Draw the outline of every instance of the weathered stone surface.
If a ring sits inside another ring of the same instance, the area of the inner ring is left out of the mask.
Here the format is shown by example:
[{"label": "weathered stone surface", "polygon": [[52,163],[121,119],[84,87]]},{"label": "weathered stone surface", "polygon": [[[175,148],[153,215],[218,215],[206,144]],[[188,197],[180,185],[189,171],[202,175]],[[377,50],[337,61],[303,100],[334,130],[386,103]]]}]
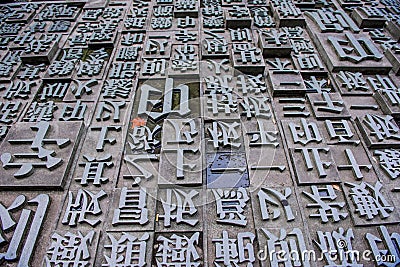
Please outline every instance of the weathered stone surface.
[{"label": "weathered stone surface", "polygon": [[[62,189],[69,174],[82,131],[82,122],[62,123],[56,123],[40,122],[36,124],[28,123],[18,123],[14,125],[1,145],[2,156],[1,154],[2,167],[0,171],[3,180],[0,186],[4,189],[31,188],[55,188]],[[67,127],[67,131],[63,128]]]}]

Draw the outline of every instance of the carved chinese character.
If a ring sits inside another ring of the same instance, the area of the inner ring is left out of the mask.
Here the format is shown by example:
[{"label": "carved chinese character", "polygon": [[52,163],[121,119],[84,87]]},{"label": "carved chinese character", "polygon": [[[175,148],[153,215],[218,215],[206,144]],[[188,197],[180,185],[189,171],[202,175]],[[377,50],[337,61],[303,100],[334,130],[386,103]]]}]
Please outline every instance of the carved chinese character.
[{"label": "carved chinese character", "polygon": [[52,101],[41,103],[37,102],[33,102],[26,114],[23,120],[24,121],[29,122],[50,121],[53,119],[53,114],[57,107],[53,101]]},{"label": "carved chinese character", "polygon": [[218,35],[219,31],[211,30],[209,31],[205,31],[204,33],[206,36],[203,42],[203,45],[208,54],[212,55],[225,54],[227,53],[228,49],[228,44],[226,40],[223,36],[224,35]]},{"label": "carved chinese character", "polygon": [[[331,166],[332,162],[322,160],[320,155],[320,151],[326,154],[329,152],[329,148],[296,148],[295,151],[301,151],[303,156],[307,171],[313,171],[315,167],[316,168],[318,172],[318,177],[321,178],[325,178],[327,177],[327,173],[324,169],[329,169]],[[310,154],[311,151],[311,156]]]},{"label": "carved chinese character", "polygon": [[86,223],[93,227],[94,227],[101,222],[100,219],[96,219],[94,218],[102,214],[102,212],[100,204],[100,200],[104,198],[107,194],[102,190],[98,192],[94,193],[87,190],[80,189],[76,194],[75,200],[73,192],[69,191],[68,194],[68,202],[64,216],[62,220],[63,224],[71,226],[77,226],[79,222],[79,224]]},{"label": "carved chinese character", "polygon": [[311,186],[311,193],[304,191],[302,192],[314,203],[305,205],[307,208],[311,208],[318,209],[317,213],[310,214],[310,218],[317,217],[321,219],[322,223],[327,223],[330,219],[334,222],[337,222],[346,218],[347,218],[348,214],[347,212],[340,212],[340,210],[344,208],[345,204],[344,202],[333,202],[336,200],[337,196],[334,189],[332,185],[327,185],[324,187]]},{"label": "carved chinese character", "polygon": [[289,188],[285,188],[283,192],[270,188],[261,188],[257,195],[259,202],[261,210],[262,220],[268,221],[270,220],[274,220],[278,219],[281,215],[280,207],[284,210],[286,221],[289,222],[295,220],[295,216],[294,215],[291,207],[287,199],[292,195],[292,190]]},{"label": "carved chinese character", "polygon": [[159,17],[157,18],[152,18],[151,23],[151,25],[153,30],[161,30],[168,29],[172,27],[172,17]]},{"label": "carved chinese character", "polygon": [[144,225],[149,222],[148,216],[147,201],[147,194],[145,188],[135,189],[129,189],[126,187],[121,188],[121,193],[119,201],[118,208],[114,210],[112,222],[113,226],[122,225],[130,225],[135,224]]},{"label": "carved chinese character", "polygon": [[222,28],[224,27],[224,20],[223,16],[208,16],[210,17],[204,16],[203,19],[203,27],[205,28],[209,28],[213,29]]},{"label": "carved chinese character", "polygon": [[195,119],[181,120],[173,120],[169,119],[165,121],[174,127],[173,128],[175,132],[175,138],[173,139],[168,139],[166,143],[169,144],[189,144],[187,145],[193,144],[194,140],[194,138],[198,133],[198,132]]},{"label": "carved chinese character", "polygon": [[[7,89],[3,95],[3,98],[11,100],[12,99],[20,98],[23,99],[28,99],[30,95],[32,88],[32,87],[36,85],[36,82],[19,81],[15,82],[12,81]],[[5,87],[1,87],[0,89],[5,89]]]},{"label": "carved chinese character", "polygon": [[[352,241],[354,238],[354,234],[351,228],[346,231],[341,227],[336,231],[328,232],[317,231],[318,240],[314,240],[315,244],[317,245],[323,256],[327,264],[324,266],[353,267],[360,267],[364,265],[358,263],[357,257],[351,257],[350,254],[345,254],[354,251],[353,248]],[[336,255],[343,255],[345,256],[335,257],[330,253],[334,250]]]},{"label": "carved chinese character", "polygon": [[[61,165],[63,160],[60,158],[56,158],[56,152],[53,150],[49,150],[45,148],[45,144],[52,144],[56,143],[59,148],[62,148],[70,144],[70,139],[48,139],[46,136],[50,128],[49,122],[40,122],[30,128],[37,132],[34,138],[26,140],[8,140],[8,142],[12,144],[25,143],[29,143],[33,153],[17,153],[13,155],[10,153],[6,152],[1,155],[1,160],[3,164],[3,168],[20,168],[13,176],[17,178],[22,178],[30,176],[34,171],[35,168],[45,168],[51,170],[56,168]],[[29,161],[20,161],[24,158],[38,158],[37,162]]]},{"label": "carved chinese character", "polygon": [[400,152],[399,150],[391,149],[385,149],[383,150],[376,150],[374,151],[374,155],[379,156],[379,161],[380,165],[384,170],[387,175],[392,179],[397,179],[400,175]]},{"label": "carved chinese character", "polygon": [[400,130],[396,123],[393,119],[393,117],[388,115],[384,116],[377,115],[371,114],[367,114],[363,120],[363,124],[367,126],[369,131],[370,131],[369,135],[373,136],[379,142],[392,139],[399,140],[400,138]]},{"label": "carved chinese character", "polygon": [[4,103],[0,102],[0,123],[3,124],[10,124],[17,118],[19,110],[22,106],[22,104],[20,101],[16,102],[7,101]]},{"label": "carved chinese character", "polygon": [[125,79],[134,78],[135,74],[136,74],[137,64],[136,62],[118,62],[112,64],[112,67],[109,73],[109,78],[114,79]]},{"label": "carved chinese character", "polygon": [[64,83],[66,82],[60,83],[62,82],[59,82],[55,83],[47,83],[43,86],[42,91],[38,93],[41,101],[53,98],[56,98],[63,99],[65,95],[67,92],[69,85],[69,83]]},{"label": "carved chinese character", "polygon": [[272,130],[270,130],[266,129],[265,121],[263,120],[257,120],[257,125],[258,131],[251,131],[247,132],[247,135],[251,135],[250,140],[249,147],[256,146],[271,146],[275,147],[275,148],[279,146],[279,142],[277,141],[278,131]]},{"label": "carved chinese character", "polygon": [[102,49],[94,51],[95,52],[91,53],[86,61],[81,61],[79,65],[77,71],[77,75],[80,76],[78,77],[87,76],[91,77],[99,75],[102,70],[105,63],[105,59],[108,59],[109,55],[108,54],[104,48],[102,48]]},{"label": "carved chinese character", "polygon": [[58,77],[68,76],[72,75],[72,74],[75,69],[75,65],[77,64],[78,60],[76,59],[70,59],[68,60],[64,59],[60,59],[62,60],[57,60],[55,61],[49,66],[48,71],[48,75],[51,76],[60,76]]},{"label": "carved chinese character", "polygon": [[109,153],[105,156],[100,158],[95,158],[87,155],[83,155],[83,158],[87,160],[87,162],[80,162],[78,166],[84,167],[83,176],[75,179],[78,183],[79,181],[81,185],[86,186],[91,183],[96,186],[101,186],[101,184],[107,183],[109,179],[106,177],[102,177],[105,166],[106,167],[110,168],[115,164],[111,161],[112,157]]},{"label": "carved chinese character", "polygon": [[128,98],[129,95],[133,88],[133,81],[130,79],[109,79],[111,80],[106,80],[105,83],[104,87],[102,89],[102,96],[105,98],[114,98],[112,99],[119,97],[124,98]]},{"label": "carved chinese character", "polygon": [[291,132],[293,139],[294,143],[300,143],[304,146],[311,142],[321,143],[323,139],[318,129],[317,123],[313,122],[307,122],[307,120],[301,117],[300,122],[302,124],[296,124],[292,122],[289,123],[288,126]]},{"label": "carved chinese character", "polygon": [[245,226],[247,225],[247,219],[245,214],[244,214],[247,203],[249,199],[246,189],[241,187],[241,188],[229,190],[217,189],[212,190],[216,201],[216,210],[218,218],[217,223]]},{"label": "carved chinese character", "polygon": [[177,225],[183,223],[191,226],[195,226],[199,222],[198,219],[188,219],[197,213],[197,208],[194,203],[194,198],[200,193],[194,190],[186,191],[178,189],[165,189],[166,199],[161,198],[161,203],[163,208],[164,214],[160,214],[159,218],[164,220],[164,227],[171,227],[171,221],[176,221]]},{"label": "carved chinese character", "polygon": [[138,58],[139,54],[139,50],[141,50],[141,47],[139,46],[132,46],[130,47],[122,47],[117,50],[116,58],[115,59],[119,61],[136,61]]},{"label": "carved chinese character", "polygon": [[207,105],[207,109],[213,112],[212,113],[212,114],[218,116],[218,114],[223,113],[228,116],[233,113],[237,113],[237,100],[232,93],[228,93],[224,94],[212,94],[208,96]]},{"label": "carved chinese character", "polygon": [[193,234],[173,234],[169,237],[163,236],[159,236],[155,245],[156,249],[155,258],[157,266],[174,267],[198,267],[201,265],[200,261],[201,259],[198,250],[200,233],[198,231]]},{"label": "carved chinese character", "polygon": [[122,34],[121,43],[122,45],[126,45],[129,46],[135,44],[140,44],[143,42],[145,35],[144,33],[133,33],[129,32],[123,35]]},{"label": "carved chinese character", "polygon": [[183,30],[178,31],[180,32],[175,33],[175,38],[176,40],[181,42],[186,43],[190,41],[196,41],[197,39],[197,33],[192,31],[189,32],[189,31],[185,29]]},{"label": "carved chinese character", "polygon": [[185,18],[178,18],[177,23],[177,27],[180,28],[194,28],[196,25],[196,21],[195,19],[188,16],[183,17]]},{"label": "carved chinese character", "polygon": [[41,64],[35,65],[26,64],[21,70],[17,76],[19,78],[22,80],[27,80],[25,79],[32,80],[36,80],[40,78],[40,73],[46,70],[46,66],[45,64]]},{"label": "carved chinese character", "polygon": [[238,55],[237,60],[239,62],[242,64],[256,64],[261,62],[262,61],[262,57],[260,56],[261,52],[261,50],[260,49],[249,44],[233,44],[233,53]]},{"label": "carved chinese character", "polygon": [[210,135],[212,140],[208,140],[213,143],[213,145],[214,149],[218,149],[220,146],[225,147],[230,146],[228,147],[238,148],[242,145],[239,141],[240,137],[238,130],[238,127],[241,125],[237,122],[233,122],[231,123],[219,121],[220,122],[213,122],[212,124],[212,128],[208,127],[207,130],[208,131]]},{"label": "carved chinese character", "polygon": [[66,20],[56,20],[58,21],[53,21],[49,28],[48,27],[48,32],[53,32],[57,33],[64,32],[68,32],[71,26],[71,22]]},{"label": "carved chinese character", "polygon": [[47,256],[45,257],[46,267],[65,266],[86,266],[90,265],[91,255],[92,254],[90,250],[94,238],[95,232],[91,231],[85,235],[78,231],[76,235],[70,232],[65,233],[63,236],[57,233],[55,233],[51,236],[52,242],[47,252]]},{"label": "carved chinese character", "polygon": [[323,71],[325,70],[324,66],[322,62],[317,54],[303,54],[299,53],[296,57],[301,71],[312,71],[314,72]]},{"label": "carved chinese character", "polygon": [[223,94],[232,93],[233,89],[233,88],[230,84],[231,79],[232,81],[232,76],[228,75],[224,75],[220,76],[211,76],[205,77],[206,87],[206,93],[210,95],[217,94]]},{"label": "carved chinese character", "polygon": [[282,264],[286,264],[288,266],[294,266],[298,265],[306,267],[310,267],[310,261],[309,257],[298,257],[292,258],[291,256],[294,252],[297,255],[302,255],[302,252],[307,251],[305,239],[302,232],[299,228],[295,228],[289,232],[281,227],[279,234],[280,235],[276,235],[265,228],[261,228],[261,231],[267,239],[266,242],[267,252],[264,253],[268,256],[271,266],[278,266]]},{"label": "carved chinese character", "polygon": [[346,92],[350,93],[354,91],[354,93],[361,92],[359,91],[364,92],[369,91],[369,87],[366,80],[364,78],[362,74],[363,73],[358,72],[340,71],[337,75],[337,77],[340,81],[340,88],[345,88]]},{"label": "carved chinese character", "polygon": [[89,95],[94,91],[90,88],[97,85],[98,83],[98,81],[93,79],[85,82],[83,82],[79,80],[72,80],[73,84],[71,85],[71,89],[72,93],[74,93],[75,98],[81,98],[83,94],[87,94]]},{"label": "carved chinese character", "polygon": [[99,121],[106,121],[111,118],[111,114],[112,116],[113,122],[120,122],[120,115],[121,109],[125,107],[126,103],[124,102],[104,101],[106,102],[100,102],[98,105],[96,116],[96,120]]},{"label": "carved chinese character", "polygon": [[240,105],[243,109],[242,115],[246,115],[246,116],[248,120],[252,118],[252,117],[259,118],[264,118],[268,119],[272,117],[270,106],[268,103],[270,102],[269,98],[263,97],[257,97],[245,96],[241,102],[240,101]]},{"label": "carved chinese character", "polygon": [[168,35],[164,36],[149,36],[148,40],[145,46],[145,51],[146,55],[151,55],[156,54],[165,55],[166,50],[168,45],[168,39],[171,37]]},{"label": "carved chinese character", "polygon": [[347,60],[354,63],[358,63],[365,60],[373,60],[377,61],[383,58],[383,55],[379,51],[374,45],[371,40],[365,37],[357,37],[350,33],[346,33],[345,37],[341,38],[330,36],[328,37],[328,41],[332,44],[340,59],[341,60]]},{"label": "carved chinese character", "polygon": [[172,66],[171,66],[173,70],[178,70],[181,72],[185,72],[189,70],[196,70],[197,68],[197,62],[196,57],[197,57],[194,45],[184,44],[185,45],[180,45],[175,48],[175,52],[172,61]]},{"label": "carved chinese character", "polygon": [[[376,236],[370,233],[365,234],[365,238],[367,239],[368,243],[373,255],[376,260],[376,266],[395,266],[400,264],[400,253],[398,249],[400,246],[400,234],[396,232],[390,234],[388,230],[385,226],[379,226],[379,237]],[[385,249],[379,249],[380,245]],[[392,259],[386,262],[384,259]]]},{"label": "carved chinese character", "polygon": [[64,103],[63,107],[59,120],[64,121],[80,121],[84,119],[84,116],[87,108],[87,104],[86,103],[82,103],[82,101],[78,100],[75,104],[69,105]]},{"label": "carved chinese character", "polygon": [[346,157],[349,163],[349,165],[338,165],[338,170],[348,170],[348,169],[353,171],[353,174],[357,180],[364,178],[364,176],[361,171],[363,169],[364,169],[368,172],[372,167],[372,165],[368,164],[358,164],[355,158],[351,149],[345,149],[345,151]]},{"label": "carved chinese character", "polygon": [[107,263],[102,265],[104,267],[144,267],[146,264],[146,259],[149,257],[147,253],[147,243],[150,237],[149,233],[144,233],[140,235],[123,232],[118,239],[115,233],[107,233],[107,236],[110,241],[111,242],[103,247],[109,252],[104,255]]},{"label": "carved chinese character", "polygon": [[243,95],[246,95],[251,93],[257,95],[261,93],[266,91],[266,85],[264,81],[262,79],[262,75],[260,74],[256,76],[250,75],[241,75],[237,76],[237,82],[238,88],[241,92],[242,90]]},{"label": "carved chinese character", "polygon": [[250,29],[246,28],[244,29],[229,29],[232,42],[252,42],[253,40]]},{"label": "carved chinese character", "polygon": [[134,175],[133,170],[129,169],[130,173],[129,175],[123,175],[124,180],[125,179],[132,179],[133,181],[133,186],[140,184],[142,180],[142,179],[147,180],[151,179],[154,175],[148,169],[144,167],[144,163],[152,161],[156,161],[158,160],[158,156],[153,154],[139,154],[137,155],[127,155],[124,157],[124,161],[128,164],[134,167],[139,173],[140,174],[135,174]]},{"label": "carved chinese character", "polygon": [[[9,207],[5,207],[0,201],[0,219],[2,223],[0,229],[0,241],[2,252],[0,256],[0,260],[6,265],[15,263],[19,266],[31,266],[30,262],[35,250],[42,226],[50,204],[50,197],[45,194],[41,194],[28,201],[24,195],[19,195]],[[31,206],[37,206],[34,211]],[[19,217],[16,215],[21,210]]]},{"label": "carved chinese character", "polygon": [[351,18],[342,10],[334,10],[331,8],[323,8],[319,10],[305,12],[305,14],[311,18],[318,26],[321,32],[342,32],[345,30],[350,30],[353,32],[358,33],[360,30]]},{"label": "carved chinese character", "polygon": [[167,60],[165,59],[154,59],[150,60],[146,59],[143,58],[144,63],[142,67],[142,72],[141,72],[143,76],[153,76],[157,74],[162,75],[160,76],[165,76],[167,67]]},{"label": "carved chinese character", "polygon": [[215,245],[215,256],[214,263],[216,267],[243,266],[252,267],[255,262],[255,258],[254,247],[253,243],[255,238],[254,234],[250,232],[241,232],[237,234],[237,237],[233,238],[229,238],[229,235],[227,231],[222,231],[222,238],[213,238],[212,241]]},{"label": "carved chinese character", "polygon": [[351,188],[350,193],[350,197],[355,207],[355,212],[359,214],[360,217],[365,217],[367,221],[372,219],[379,215],[383,219],[390,217],[390,213],[394,211],[394,207],[390,206],[390,205],[386,199],[380,191],[383,186],[378,180],[374,186],[370,184],[363,182],[359,184],[349,183],[344,183]]},{"label": "carved chinese character", "polygon": [[[164,90],[160,90],[152,86],[145,84],[140,87],[140,99],[137,113],[140,115],[146,115],[150,118],[156,121],[170,114],[178,114],[181,116],[187,115],[191,112],[189,106],[189,86],[182,84],[178,86],[174,87],[172,78],[167,78],[165,82]],[[173,96],[179,93],[180,97],[179,98],[179,105],[173,109],[172,105],[173,103]],[[158,112],[151,110],[156,106],[162,104],[162,111]],[[163,95],[164,96],[162,100],[158,99]],[[151,97],[158,97],[155,99],[151,99]]]}]

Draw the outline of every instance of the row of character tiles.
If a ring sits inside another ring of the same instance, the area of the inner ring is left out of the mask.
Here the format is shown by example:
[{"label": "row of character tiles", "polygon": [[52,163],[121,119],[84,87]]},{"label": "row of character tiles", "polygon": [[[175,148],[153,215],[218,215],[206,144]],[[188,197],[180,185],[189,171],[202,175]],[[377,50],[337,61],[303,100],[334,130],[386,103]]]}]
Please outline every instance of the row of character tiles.
[{"label": "row of character tiles", "polygon": [[[355,249],[362,251],[370,249],[372,254],[386,255],[388,251],[396,257],[394,262],[398,262],[398,225],[360,228],[347,223],[341,223],[333,225],[327,224],[313,223],[311,218],[305,226],[299,226],[280,224],[274,227],[265,222],[258,226],[252,222],[245,227],[229,227],[218,225],[226,218],[233,220],[248,208],[243,206],[249,197],[244,189],[238,189],[235,193],[218,191],[208,192],[224,201],[216,205],[218,211],[222,212],[216,221],[211,218],[215,212],[208,211],[203,228],[185,228],[181,230],[163,230],[154,232],[138,232],[131,227],[141,217],[146,216],[144,202],[131,200],[140,197],[140,190],[125,190],[127,201],[120,203],[120,208],[127,208],[122,216],[130,226],[125,230],[115,230],[110,226],[94,229],[81,226],[77,229],[67,228],[54,230],[58,213],[54,199],[45,194],[36,195],[29,199],[23,195],[14,194],[8,195],[8,200],[1,204],[4,209],[2,215],[9,219],[10,224],[2,224],[3,231],[9,231],[2,245],[7,255],[6,261],[17,261],[29,263],[33,255],[41,255],[33,257],[33,262],[46,258],[47,266],[55,266],[60,263],[71,264],[84,264],[95,259],[96,248],[100,247],[98,252],[113,256],[96,260],[106,261],[112,266],[123,259],[137,261],[152,258],[160,262],[179,265],[202,261],[202,257],[190,258],[197,252],[203,252],[209,262],[220,262],[227,266],[232,262],[248,264],[257,266],[260,260],[264,261],[261,266],[278,266],[278,260],[269,253],[280,249],[288,253],[295,250],[299,253],[314,249],[318,252],[324,250],[341,250],[345,251]],[[192,214],[197,215],[192,198],[196,196],[195,190],[166,189],[166,199],[162,203],[167,215],[160,214],[154,221],[171,219],[189,224],[197,223],[186,218]],[[270,209],[262,211],[258,216],[265,214],[270,221],[284,215],[294,215],[287,200],[291,193],[290,188],[280,192],[269,189],[262,189],[258,195],[261,204]],[[333,202],[332,196],[336,197],[335,188],[312,189],[314,195],[308,194],[316,202],[308,206],[319,211],[318,218],[322,213],[332,218],[336,216],[344,218],[348,215],[337,211],[345,207],[344,203]],[[96,224],[95,220],[86,219],[85,215],[93,215],[99,212],[101,207],[96,201],[104,194],[79,191],[81,197],[85,196],[92,198],[87,201],[72,203],[70,213],[67,217],[74,220],[81,219],[89,224]],[[366,212],[381,213],[388,211],[388,207],[377,205],[382,199],[382,194],[368,195],[358,192],[365,197],[364,201],[354,197],[363,208],[358,213]],[[263,259],[254,257],[256,251],[264,249]],[[171,197],[184,198],[172,205],[169,201]],[[35,254],[32,253],[38,240],[46,246],[38,246]],[[171,257],[171,251],[179,250],[180,257]],[[28,239],[24,238],[17,229],[22,230],[28,234]],[[84,205],[91,206],[88,210],[76,210]],[[141,208],[142,212],[135,212],[131,205]],[[308,260],[312,259],[300,259],[308,267]],[[22,249],[12,252],[16,245]],[[73,193],[69,193],[69,202],[73,197]],[[26,222],[27,217],[32,217],[32,221]],[[323,205],[327,201],[331,201],[327,206]],[[154,247],[151,246],[155,234]],[[102,243],[98,247],[99,236]],[[19,220],[16,213],[21,213]],[[360,262],[366,263],[363,257]],[[379,189],[379,185],[375,185],[375,189]],[[9,230],[16,226],[15,231]],[[334,257],[331,262],[337,262]],[[50,236],[52,240],[45,240]]]},{"label": "row of character tiles", "polygon": [[[221,175],[228,169],[235,172],[237,180],[248,180],[248,163],[250,174],[256,173],[255,177],[259,177],[270,170],[277,171],[287,177],[284,181],[291,181],[285,170],[290,161],[300,184],[312,182],[320,183],[338,181],[339,177],[358,179],[367,178],[376,181],[375,171],[371,171],[373,156],[367,154],[352,123],[346,120],[318,122],[302,119],[295,121],[282,121],[283,132],[272,121],[260,120],[253,122],[244,121],[206,122],[204,129],[200,126],[200,119],[166,119],[163,127],[139,118],[132,119],[128,126],[95,124],[84,131],[82,123],[58,123],[40,122],[36,124],[17,123],[12,129],[10,135],[14,139],[6,138],[1,147],[8,159],[3,161],[3,167],[13,166],[13,169],[2,171],[10,182],[14,183],[12,176],[30,177],[36,163],[21,160],[20,152],[34,150],[33,143],[38,138],[46,140],[46,135],[57,133],[73,144],[64,151],[47,144],[39,145],[45,149],[52,148],[53,154],[65,155],[76,149],[81,133],[86,135],[79,157],[79,164],[85,167],[81,184],[85,185],[92,182],[96,185],[101,185],[102,174],[111,168],[111,173],[115,172],[114,163],[118,166],[123,152],[125,161],[138,169],[137,160],[148,162],[147,172],[158,178],[158,166],[163,177],[172,177],[161,183],[181,183],[177,179],[184,184],[203,184],[202,176],[203,168],[207,170],[207,184],[211,184],[214,180],[229,182],[229,175]],[[398,150],[389,148],[397,145],[396,137],[399,131],[394,121],[388,124],[387,117],[366,115],[365,124],[358,130],[370,130],[369,135],[363,137],[365,142],[376,150],[370,152],[379,159],[380,167],[384,170],[377,171],[379,176],[394,179],[398,178]],[[76,124],[78,131],[69,136],[59,130],[64,127],[69,128]],[[319,126],[328,126],[324,136],[330,136],[331,143],[321,136]],[[60,170],[71,164],[73,156],[64,157],[67,162]],[[46,156],[47,160],[62,160],[63,156],[57,158]],[[288,137],[283,144],[279,132]],[[41,157],[45,155],[35,153],[29,156]],[[58,164],[50,168],[46,167],[49,174]],[[28,148],[27,140],[32,140],[32,145]],[[91,177],[95,171],[90,169],[95,168],[97,175]],[[143,176],[145,171],[139,169]],[[24,168],[24,174],[19,173]],[[161,157],[157,156],[161,150]],[[153,162],[160,160],[160,164]]]}]

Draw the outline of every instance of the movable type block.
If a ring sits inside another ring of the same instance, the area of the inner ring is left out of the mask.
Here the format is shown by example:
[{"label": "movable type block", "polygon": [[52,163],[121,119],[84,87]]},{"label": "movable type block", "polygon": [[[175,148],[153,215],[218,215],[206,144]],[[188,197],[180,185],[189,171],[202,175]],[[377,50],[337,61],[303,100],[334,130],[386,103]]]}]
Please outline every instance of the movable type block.
[{"label": "movable type block", "polygon": [[301,11],[295,4],[293,1],[289,0],[281,1],[275,0],[270,3],[274,15],[273,16],[275,20],[278,27],[285,27],[304,26],[305,24],[305,19]]},{"label": "movable type block", "polygon": [[[290,185],[292,184],[292,180],[288,172],[288,164],[284,152],[282,141],[277,126],[272,119],[261,118],[257,118],[254,120],[242,122],[244,133],[244,142],[251,187],[256,187],[261,185],[271,187]],[[279,180],[279,184],[275,182]]]},{"label": "movable type block", "polygon": [[195,78],[199,76],[200,69],[199,68],[199,48],[197,45],[187,44],[183,44],[181,45],[174,45],[172,49],[172,53],[170,63],[170,68],[168,72],[168,76],[172,77],[177,76],[182,77],[182,76]]},{"label": "movable type block", "polygon": [[81,133],[82,129],[82,122],[76,122],[60,123],[38,122],[37,124],[27,123],[18,123],[13,126],[1,146],[2,156],[1,154],[2,167],[0,173],[4,178],[0,188],[62,188],[71,166]]},{"label": "movable type block", "polygon": [[395,208],[393,201],[386,189],[381,182],[377,181],[375,183],[357,182],[349,183],[345,183],[344,187],[344,194],[346,196],[353,222],[357,226],[380,225],[385,224],[398,223],[400,219],[398,212]]},{"label": "movable type block", "polygon": [[281,57],[290,56],[291,50],[292,52],[292,47],[289,41],[289,39],[285,32],[280,29],[276,29],[272,28],[267,30],[259,30],[258,33],[259,46],[262,48],[264,58],[265,57],[269,57],[274,56]]},{"label": "movable type block", "polygon": [[235,28],[250,28],[251,26],[251,21],[249,8],[241,6],[236,6],[236,5],[231,8],[228,8],[225,12],[226,29]]},{"label": "movable type block", "polygon": [[39,62],[50,63],[55,56],[59,48],[59,44],[61,37],[59,34],[43,34],[38,37],[30,41],[25,48],[24,52],[21,55],[21,61],[25,63],[35,63]]},{"label": "movable type block", "polygon": [[317,44],[317,48],[319,51],[329,70],[334,72],[341,71],[350,71],[366,73],[387,73],[391,70],[391,66],[389,62],[379,50],[367,35],[361,34],[353,34],[348,32],[343,34],[316,34]]},{"label": "movable type block", "polygon": [[[263,227],[257,230],[258,236],[259,247],[265,248],[262,254],[258,254],[261,256],[261,267],[274,266],[279,266],[279,264],[283,262],[292,264],[290,265],[299,264],[310,267],[312,263],[312,259],[309,256],[301,257],[302,253],[312,247],[305,230],[301,227],[289,228],[281,226],[277,228],[273,228]],[[291,257],[288,255],[301,255],[298,257]],[[285,255],[284,257],[280,257],[279,255]]]},{"label": "movable type block", "polygon": [[205,197],[202,190],[195,188],[186,189],[181,187],[182,188],[174,188],[158,189],[158,198],[156,212],[157,220],[156,218],[155,228],[157,232],[190,231],[202,231],[204,226],[203,222],[203,202]]},{"label": "movable type block", "polygon": [[300,207],[295,196],[293,187],[268,187],[264,186],[252,192],[252,197],[251,195],[255,228],[260,229],[264,227],[273,228],[279,228],[283,225],[287,225],[289,227],[298,227],[302,225],[302,223]]},{"label": "movable type block", "polygon": [[331,224],[336,224],[348,221],[350,216],[346,207],[346,202],[339,184],[333,185],[314,185],[307,187],[301,187],[300,190],[302,191],[300,204],[305,208],[305,212],[307,216],[311,223],[318,225],[317,222],[324,226],[329,228]]},{"label": "movable type block", "polygon": [[303,118],[292,120],[285,120],[281,121],[281,122],[289,148],[293,148],[310,147],[310,145],[315,146],[325,146],[326,142],[323,135],[320,127],[320,123],[314,120],[307,120]]},{"label": "movable type block", "polygon": [[44,241],[43,239],[49,232],[50,225],[45,221],[50,215],[52,219],[56,220],[57,216],[55,216],[53,208],[54,203],[50,204],[53,201],[60,201],[60,197],[51,196],[47,194],[19,194],[7,193],[0,203],[2,211],[2,215],[4,222],[0,228],[2,232],[7,232],[7,236],[2,236],[2,248],[4,251],[3,263],[8,264],[15,264],[27,266],[31,266],[32,263],[39,264],[36,255],[44,253],[43,249],[39,248],[39,244]]},{"label": "movable type block", "polygon": [[369,148],[380,148],[399,147],[400,129],[395,121],[392,116],[388,115],[384,115],[366,114],[365,116],[356,118],[356,122],[359,129],[366,143]]},{"label": "movable type block", "polygon": [[134,188],[130,187],[123,187],[120,189],[116,189],[113,193],[112,197],[113,197],[110,207],[110,211],[107,216],[105,226],[109,231],[149,231],[154,230],[154,222],[156,218],[156,210],[157,190],[152,188],[138,187]]},{"label": "movable type block", "polygon": [[294,64],[297,70],[298,69],[303,74],[323,75],[327,73],[327,71],[319,56],[315,53],[307,54],[309,53],[299,53],[294,56]]},{"label": "movable type block", "polygon": [[307,77],[307,73],[303,75],[304,83],[305,85],[308,93],[317,93],[321,94],[324,92],[328,92],[328,93],[333,91],[330,78],[329,78],[325,76],[316,76],[312,75]]},{"label": "movable type block", "polygon": [[202,59],[207,58],[229,58],[228,47],[229,49],[228,43],[225,36],[225,31],[223,30],[205,30],[203,35],[202,44]]},{"label": "movable type block", "polygon": [[373,94],[373,92],[368,82],[367,83],[367,78],[361,73],[359,72],[341,71],[334,74],[334,80],[336,85],[340,92],[344,96],[350,95],[359,96],[368,96]]},{"label": "movable type block", "polygon": [[307,28],[311,36],[318,32],[325,33],[331,32],[336,33],[345,31],[349,30],[354,33],[359,33],[360,31],[359,27],[355,23],[345,11],[340,9],[336,10],[329,8],[323,8],[311,11],[307,11],[304,13],[307,19],[307,20]]},{"label": "movable type block", "polygon": [[233,43],[232,48],[231,55],[233,59],[233,64],[234,68],[244,73],[249,74],[256,74],[263,73],[265,66],[261,50],[257,47],[252,44],[248,43]]},{"label": "movable type block", "polygon": [[[155,235],[155,239],[153,249],[153,261],[158,265],[163,265],[167,264],[175,267],[187,264],[191,266],[197,266],[202,262],[203,258],[203,236],[202,232],[178,232],[176,233],[172,232],[170,233],[160,233]],[[179,257],[176,256],[175,251],[179,251],[180,253]]]},{"label": "movable type block", "polygon": [[299,95],[301,96],[306,94],[306,87],[302,78],[298,70],[294,70],[291,60],[283,60],[280,58],[276,58],[274,59],[267,59],[267,73],[268,81],[272,91],[272,96],[288,96]]},{"label": "movable type block", "polygon": [[[50,244],[47,251],[44,256],[44,260],[48,266],[56,266],[60,264],[69,265],[88,265],[86,264],[94,265],[95,257],[95,253],[98,243],[100,233],[94,230],[79,230],[69,231],[66,230],[62,231],[56,231],[51,235],[51,239]],[[70,251],[72,246],[72,254]]]},{"label": "movable type block", "polygon": [[239,231],[232,231],[231,229],[219,230],[213,230],[212,233],[208,235],[208,239],[207,243],[210,244],[207,255],[208,255],[208,264],[218,266],[228,266],[235,265],[239,267],[250,266],[259,267],[258,261],[257,261],[255,256],[257,252],[256,236],[253,229],[252,230],[248,229]]},{"label": "movable type block", "polygon": [[354,9],[352,13],[352,17],[357,24],[360,28],[383,28],[387,20],[385,17],[386,10],[385,12],[384,8],[362,6],[364,7],[359,7]]},{"label": "movable type block", "polygon": [[297,179],[299,185],[314,184],[322,184],[339,182],[339,176],[337,171],[335,162],[333,160],[332,153],[329,147],[313,147],[311,148],[298,148],[290,149],[289,148],[293,166],[294,167]]},{"label": "movable type block", "polygon": [[323,92],[319,94],[318,93],[314,94],[308,94],[308,98],[314,114],[316,118],[320,120],[331,119],[345,119],[351,117],[339,93],[333,93]]},{"label": "movable type block", "polygon": [[154,232],[133,232],[129,231],[119,232],[107,231],[102,235],[97,251],[96,261],[94,266],[116,266],[120,265],[125,267],[137,264],[138,266],[151,265],[152,255],[152,246],[154,239]]},{"label": "movable type block", "polygon": [[188,16],[190,17],[197,18],[198,16],[199,9],[198,4],[198,2],[194,0],[176,0],[174,4],[174,17],[176,18]]},{"label": "movable type block", "polygon": [[170,58],[171,54],[171,48],[170,41],[172,37],[170,34],[166,34],[160,35],[160,33],[157,35],[153,34],[149,34],[148,37],[145,42],[144,47],[143,58],[149,59],[160,58],[166,58],[166,59]]}]

